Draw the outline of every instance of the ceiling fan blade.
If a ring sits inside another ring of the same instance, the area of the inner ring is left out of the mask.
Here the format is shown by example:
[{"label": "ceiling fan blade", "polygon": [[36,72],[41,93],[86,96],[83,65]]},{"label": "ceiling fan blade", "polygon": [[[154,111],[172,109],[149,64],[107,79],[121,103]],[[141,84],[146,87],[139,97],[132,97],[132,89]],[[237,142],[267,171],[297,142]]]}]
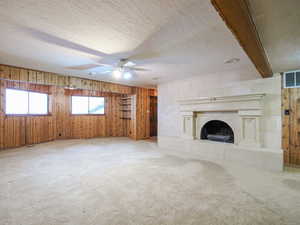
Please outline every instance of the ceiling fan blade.
[{"label": "ceiling fan blade", "polygon": [[105,71],[101,72],[100,70],[99,74],[109,74],[113,72],[111,71]]},{"label": "ceiling fan blade", "polygon": [[141,68],[133,67],[129,67],[130,70],[139,71],[149,71],[149,69]]},{"label": "ceiling fan blade", "polygon": [[116,58],[110,55],[97,50],[92,49],[88,47],[84,46],[62,38],[56,36],[39,30],[30,27],[22,26],[18,26],[19,29],[33,37],[38,40],[62,47],[75,50],[81,52],[92,55],[100,57],[106,57],[116,59]]},{"label": "ceiling fan blade", "polygon": [[149,51],[151,52],[143,52],[135,54],[127,58],[130,60],[145,60],[149,59],[158,58],[161,54],[159,52],[153,51]]},{"label": "ceiling fan blade", "polygon": [[98,68],[96,72],[103,74],[111,73],[113,71],[113,67],[111,66],[103,66],[99,68],[99,70]]},{"label": "ceiling fan blade", "polygon": [[95,64],[84,64],[86,65],[82,65],[76,66],[66,67],[67,69],[76,70],[87,70],[98,67],[100,67],[103,65]]}]

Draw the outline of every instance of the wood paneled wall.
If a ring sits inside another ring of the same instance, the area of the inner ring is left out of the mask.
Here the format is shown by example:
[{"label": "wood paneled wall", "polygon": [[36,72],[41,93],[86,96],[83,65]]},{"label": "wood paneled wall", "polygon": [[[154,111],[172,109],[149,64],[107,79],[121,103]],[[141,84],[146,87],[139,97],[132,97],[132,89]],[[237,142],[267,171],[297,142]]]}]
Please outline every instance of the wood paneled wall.
[{"label": "wood paneled wall", "polygon": [[[6,66],[0,66],[0,148],[3,149],[44,142],[58,139],[103,137],[114,136],[112,137],[127,136],[136,140],[141,139],[148,138],[150,129],[149,122],[149,94],[156,92],[151,89],[132,87],[98,81],[91,81],[83,79],[62,76],[49,73],[30,70]],[[49,107],[50,115],[44,116],[5,116],[5,88],[17,88],[21,89],[41,92],[49,94]],[[105,115],[71,115],[70,108],[71,95],[96,96],[101,96],[105,97]],[[121,119],[122,113],[120,110],[120,98],[130,95],[133,95],[132,108],[132,120],[127,120]],[[64,87],[69,87],[73,85],[69,83],[73,79],[85,88],[72,90]]]},{"label": "wood paneled wall", "polygon": [[0,65],[0,79],[15,81],[18,81],[35,84],[50,85],[67,88],[67,87],[79,89],[96,90],[101,92],[105,92],[127,94],[132,94],[132,87],[129,86],[112,83],[101,81],[92,80],[75,77],[70,76],[66,76],[53,73],[39,71],[28,69],[15,67],[4,65]]},{"label": "wood paneled wall", "polygon": [[[1,103],[0,125],[1,129],[0,148],[9,148],[49,141],[57,139],[80,138],[106,137],[109,136],[127,136],[130,132],[131,127],[124,126],[125,120],[121,120],[121,113],[119,109],[120,94],[110,93],[103,93],[98,91],[80,90],[70,90],[59,87],[24,83],[0,80],[1,86]],[[50,115],[44,116],[6,116],[4,106],[5,92],[5,88],[19,88],[25,90],[37,91],[49,94],[49,105]],[[101,96],[105,97],[105,115],[71,115],[70,106],[71,95],[96,96]]]},{"label": "wood paneled wall", "polygon": [[[17,88],[21,89],[41,92],[49,94],[51,93],[50,86],[40,85],[10,81],[6,81],[0,80],[0,90],[1,94],[0,105],[0,148],[7,148],[21,146],[26,144],[30,144],[43,142],[53,140],[55,133],[55,125],[53,122],[53,116],[34,116],[30,117],[20,116],[5,116],[5,88]],[[52,101],[52,99],[49,100]],[[15,103],[18,104],[18,102]],[[52,111],[52,109],[49,110]]]},{"label": "wood paneled wall", "polygon": [[149,138],[150,136],[150,93],[148,89],[139,88],[135,88],[133,92],[134,92],[133,103],[136,107],[133,110],[133,114],[132,129],[133,135],[132,133],[132,138],[136,139],[136,140]]},{"label": "wood paneled wall", "polygon": [[149,95],[150,96],[158,96],[157,89],[148,89]]},{"label": "wood paneled wall", "polygon": [[[300,166],[300,88],[283,88],[282,91],[282,147],[284,151],[284,160],[286,165],[293,165]],[[289,111],[285,114],[286,109]]]}]

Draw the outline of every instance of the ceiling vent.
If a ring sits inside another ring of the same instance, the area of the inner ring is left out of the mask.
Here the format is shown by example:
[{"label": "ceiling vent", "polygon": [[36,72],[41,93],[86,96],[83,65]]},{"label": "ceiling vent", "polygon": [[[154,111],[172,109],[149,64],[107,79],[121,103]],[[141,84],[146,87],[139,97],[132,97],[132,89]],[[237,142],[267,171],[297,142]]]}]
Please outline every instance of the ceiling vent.
[{"label": "ceiling vent", "polygon": [[284,88],[299,88],[300,86],[300,70],[296,70],[298,71],[293,71],[285,72],[284,75],[284,80],[283,78],[284,85],[283,83]]}]

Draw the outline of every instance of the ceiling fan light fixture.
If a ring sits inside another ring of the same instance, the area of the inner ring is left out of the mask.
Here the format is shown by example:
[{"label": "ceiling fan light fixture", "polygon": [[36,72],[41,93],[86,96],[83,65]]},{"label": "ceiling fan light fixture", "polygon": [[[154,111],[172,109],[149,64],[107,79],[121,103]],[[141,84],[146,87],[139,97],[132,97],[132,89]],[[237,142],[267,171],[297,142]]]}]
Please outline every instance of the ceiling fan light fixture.
[{"label": "ceiling fan light fixture", "polygon": [[126,67],[132,67],[136,65],[134,62],[130,61],[127,62],[123,65]]},{"label": "ceiling fan light fixture", "polygon": [[113,74],[114,78],[119,79],[121,78],[122,74],[122,69],[120,68],[116,68],[113,72]]},{"label": "ceiling fan light fixture", "polygon": [[123,76],[125,80],[126,79],[128,80],[132,78],[132,73],[127,71],[128,72],[125,72]]}]

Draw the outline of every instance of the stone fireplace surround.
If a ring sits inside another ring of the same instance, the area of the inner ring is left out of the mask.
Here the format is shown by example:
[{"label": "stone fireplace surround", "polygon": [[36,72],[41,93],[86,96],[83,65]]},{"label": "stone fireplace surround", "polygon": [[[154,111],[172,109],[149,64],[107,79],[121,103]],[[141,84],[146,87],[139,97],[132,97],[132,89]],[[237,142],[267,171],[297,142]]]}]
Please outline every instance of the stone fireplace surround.
[{"label": "stone fireplace surround", "polygon": [[[190,154],[195,154],[199,156],[203,159],[222,161],[232,161],[257,168],[265,169],[275,171],[281,171],[283,167],[283,153],[281,149],[274,149],[264,148],[263,131],[261,128],[261,122],[264,112],[264,100],[265,94],[260,93],[256,94],[238,95],[233,96],[205,97],[190,99],[177,100],[180,107],[182,128],[181,138],[172,141],[164,140],[159,140],[159,145],[163,147],[170,146],[176,146]],[[201,129],[207,122],[212,120],[218,120],[223,121],[231,127],[234,133],[234,144],[215,142],[201,139]]]}]

